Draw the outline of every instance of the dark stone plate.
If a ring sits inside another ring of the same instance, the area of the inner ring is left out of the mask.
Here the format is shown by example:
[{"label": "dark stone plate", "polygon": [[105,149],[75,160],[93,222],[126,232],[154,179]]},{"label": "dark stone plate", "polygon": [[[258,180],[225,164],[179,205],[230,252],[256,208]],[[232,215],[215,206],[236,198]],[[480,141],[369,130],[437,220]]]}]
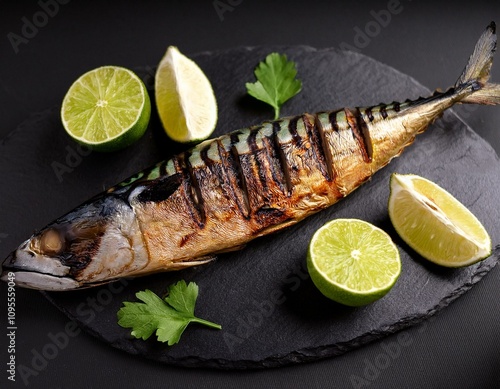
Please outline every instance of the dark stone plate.
[{"label": "dark stone plate", "polygon": [[[91,334],[119,349],[173,365],[245,369],[277,366],[308,361],[339,354],[423,320],[449,304],[483,277],[497,262],[499,249],[488,259],[464,269],[445,269],[427,263],[401,241],[393,229],[387,215],[389,176],[393,172],[418,174],[432,180],[448,190],[475,213],[488,230],[496,247],[500,242],[500,163],[494,150],[450,110],[398,158],[345,200],[285,231],[255,240],[242,251],[221,255],[217,261],[202,267],[119,282],[88,290],[63,293],[45,293],[48,299]],[[166,140],[155,114],[144,138],[130,148],[114,154],[89,153],[79,148],[65,135],[59,120],[59,107],[31,117],[0,144],[0,165],[2,212],[0,231],[8,234],[8,242],[15,246],[31,233],[100,191],[181,150],[181,146]],[[214,53],[202,53],[194,57],[212,82],[219,103],[219,122],[215,136],[272,118],[271,109],[245,95],[245,82],[254,80],[253,69],[272,50],[284,52],[298,64],[299,77],[303,82],[303,91],[284,106],[282,115],[328,110],[346,106],[363,106],[426,95],[430,92],[408,76],[360,54],[300,47],[240,48]],[[314,287],[305,270],[306,249],[313,232],[327,221],[339,217],[360,218],[373,223],[389,233],[400,248],[403,264],[402,275],[391,292],[384,298],[366,307],[348,308],[327,300]],[[127,330],[117,326],[116,313],[124,301],[135,301],[135,292],[148,288],[162,295],[169,285],[181,279],[195,282],[201,287],[196,312],[199,316],[223,324],[222,332],[191,324],[184,334],[179,344],[169,347],[152,339],[145,341],[132,339]],[[154,68],[146,67],[138,71],[152,93]]]}]

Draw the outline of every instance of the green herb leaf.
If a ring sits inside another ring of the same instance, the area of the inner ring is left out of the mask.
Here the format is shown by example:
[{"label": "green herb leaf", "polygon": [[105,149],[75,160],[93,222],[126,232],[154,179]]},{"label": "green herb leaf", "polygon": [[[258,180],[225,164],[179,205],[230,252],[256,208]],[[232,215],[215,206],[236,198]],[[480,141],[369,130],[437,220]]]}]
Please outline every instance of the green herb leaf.
[{"label": "green herb leaf", "polygon": [[164,299],[168,304],[178,311],[194,316],[194,309],[198,295],[198,287],[196,283],[192,282],[187,285],[185,281],[181,280],[176,284],[169,287],[168,296]]},{"label": "green herb leaf", "polygon": [[124,302],[124,306],[117,312],[118,324],[125,328],[132,328],[131,334],[132,336],[146,340],[156,331],[158,341],[167,342],[169,346],[178,343],[182,334],[190,322],[194,322],[206,325],[212,328],[221,329],[220,325],[198,318],[194,314],[194,310],[198,294],[198,286],[193,282],[188,284],[183,280],[169,287],[169,295],[163,300],[150,290],[141,291],[136,294],[136,297],[143,302]]},{"label": "green herb leaf", "polygon": [[259,63],[254,72],[257,79],[256,83],[246,83],[247,93],[257,99],[267,103],[273,107],[275,111],[275,119],[278,119],[281,106],[288,100],[300,92],[302,85],[301,80],[295,79],[297,72],[294,61],[288,61],[286,55],[281,55],[277,53],[271,53],[266,57],[265,61]]}]

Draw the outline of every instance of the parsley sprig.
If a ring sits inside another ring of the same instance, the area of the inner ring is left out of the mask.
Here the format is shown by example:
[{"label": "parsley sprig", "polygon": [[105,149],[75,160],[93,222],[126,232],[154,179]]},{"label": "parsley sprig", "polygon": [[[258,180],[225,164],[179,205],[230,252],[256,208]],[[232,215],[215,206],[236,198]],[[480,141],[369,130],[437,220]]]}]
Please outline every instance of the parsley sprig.
[{"label": "parsley sprig", "polygon": [[286,55],[280,54],[274,52],[268,55],[262,63],[261,61],[254,71],[257,81],[253,83],[246,83],[247,92],[252,96],[274,107],[275,115],[274,119],[278,119],[281,106],[288,100],[300,92],[302,87],[301,81],[295,78],[297,74],[295,63],[292,61],[288,61]]},{"label": "parsley sprig", "polygon": [[188,284],[183,280],[169,287],[169,291],[168,296],[162,299],[153,292],[147,289],[143,291],[137,292],[136,297],[143,302],[124,302],[124,306],[117,313],[119,325],[125,328],[132,328],[131,335],[137,338],[147,339],[156,331],[158,341],[163,342],[168,342],[168,346],[178,343],[182,334],[188,325],[191,322],[202,324],[215,329],[221,329],[220,325],[194,316],[194,310],[198,294],[198,286],[193,281]]}]

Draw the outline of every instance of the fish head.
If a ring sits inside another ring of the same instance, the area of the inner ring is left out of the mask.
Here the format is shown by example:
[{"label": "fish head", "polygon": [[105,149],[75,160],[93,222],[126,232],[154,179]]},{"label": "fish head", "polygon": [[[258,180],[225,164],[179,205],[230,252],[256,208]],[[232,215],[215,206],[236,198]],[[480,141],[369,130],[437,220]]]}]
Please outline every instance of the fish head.
[{"label": "fish head", "polygon": [[55,221],[33,235],[9,255],[2,264],[2,279],[15,278],[16,285],[29,288],[53,291],[71,290],[89,287],[104,283],[125,275],[143,265],[144,250],[140,236],[138,224],[133,211],[127,203],[114,197],[104,197],[85,204]]},{"label": "fish head", "polygon": [[[56,251],[49,252],[42,249],[44,239],[42,235],[34,235],[22,244],[5,259],[2,265],[2,279],[5,280],[15,278],[16,285],[34,289],[53,290],[65,290],[78,289],[80,285],[71,275],[71,267],[64,264]],[[47,240],[55,240],[55,230],[47,230],[49,231]]]}]

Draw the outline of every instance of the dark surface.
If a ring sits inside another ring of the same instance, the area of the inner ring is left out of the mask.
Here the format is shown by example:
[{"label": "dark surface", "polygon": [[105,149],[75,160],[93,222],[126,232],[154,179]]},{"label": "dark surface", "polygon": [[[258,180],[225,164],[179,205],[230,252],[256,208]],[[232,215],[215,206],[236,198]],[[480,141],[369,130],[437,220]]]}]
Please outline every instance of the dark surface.
[{"label": "dark surface", "polygon": [[[339,357],[316,363],[256,372],[223,372],[174,368],[130,356],[82,334],[70,338],[44,366],[33,355],[49,350],[55,335],[63,332],[68,321],[37,292],[17,289],[17,330],[16,347],[18,364],[41,370],[28,378],[32,387],[124,387],[132,386],[209,387],[281,386],[292,387],[359,387],[363,382],[371,387],[498,387],[499,380],[498,268],[494,268],[488,276],[460,299],[430,321]],[[168,44],[176,44],[187,54],[242,45],[306,43],[318,47],[338,47],[341,42],[354,42],[354,27],[364,28],[373,18],[369,11],[387,8],[388,3],[328,6],[312,2],[307,3],[309,8],[293,3],[286,9],[243,2],[219,19],[211,2],[204,5],[155,5],[112,8],[108,4],[93,8],[74,3],[63,6],[55,17],[15,54],[7,39],[3,39],[1,68],[3,136],[7,135],[31,114],[57,105],[71,82],[85,70],[108,62],[133,68],[156,63]],[[500,14],[490,3],[476,2],[468,7],[452,2],[430,7],[403,2],[404,9],[361,51],[406,72],[431,88],[452,84],[460,72],[478,36],[489,21]],[[15,218],[1,222],[9,227],[1,236],[0,254],[4,255],[33,230],[53,218],[53,208],[42,201],[34,189],[28,193],[12,192],[2,203]],[[60,183],[56,182],[45,189],[63,213],[85,198],[95,189],[74,187],[72,183],[83,179],[82,169],[95,159],[95,178],[105,187],[122,178],[119,164],[97,155],[88,158]],[[470,111],[458,110],[470,125],[498,149],[498,108],[481,108]],[[35,5],[2,11],[2,35],[21,31],[21,16],[30,17],[39,10]],[[20,182],[48,167],[30,167],[10,173]],[[466,176],[460,171],[464,191],[470,190],[472,181],[485,179],[485,175]],[[127,149],[130,166],[143,157]],[[6,285],[2,285],[1,310],[6,310]],[[44,147],[57,148],[57,138],[44,140]],[[354,99],[341,104],[358,104],[370,95]],[[404,166],[406,155],[388,167]],[[64,162],[65,152],[60,150],[53,158]],[[63,186],[71,195],[56,198]],[[323,109],[302,104],[300,110]],[[88,299],[87,304],[102,309],[100,304]],[[18,387],[24,386],[18,371]],[[366,186],[352,196],[361,196]],[[211,288],[221,288],[222,280]],[[58,117],[52,113],[55,127]],[[446,177],[446,168],[438,173]],[[431,143],[424,151],[432,151]],[[193,336],[203,330],[191,331]],[[174,15],[182,15],[179,22]],[[25,153],[37,152],[29,148]],[[418,144],[407,153],[418,149]],[[374,180],[368,184],[376,187]]]},{"label": "dark surface", "polygon": [[[248,369],[281,366],[337,355],[430,317],[468,289],[497,263],[498,253],[481,263],[462,269],[445,269],[430,265],[402,243],[393,229],[387,215],[390,172],[414,173],[435,181],[453,193],[484,223],[495,245],[500,244],[500,198],[500,163],[493,149],[452,113],[447,112],[441,120],[419,137],[415,145],[345,200],[283,232],[251,242],[244,250],[219,256],[216,262],[193,269],[127,281],[126,289],[120,283],[76,292],[47,294],[50,300],[83,328],[115,347],[159,361],[181,366]],[[301,46],[293,47],[240,48],[193,56],[211,81],[219,104],[219,124],[214,137],[270,116],[270,109],[245,97],[241,80],[251,80],[255,59],[274,51],[285,53],[298,64],[304,86],[302,92],[285,106],[283,116],[306,109],[361,105],[366,106],[375,101],[403,100],[405,96],[429,95],[429,91],[410,78],[361,54],[334,50],[317,50]],[[170,144],[159,147],[160,127],[157,122],[151,123],[147,136],[130,150],[111,155],[87,154],[78,167],[79,175],[67,173],[60,188],[51,162],[68,147],[75,148],[60,128],[57,108],[26,122],[0,148],[0,172],[6,184],[0,192],[6,204],[18,204],[18,193],[27,193],[32,185],[39,188],[27,202],[41,201],[54,216],[63,211],[54,198],[76,199],[84,189],[90,197],[101,189],[103,179],[94,174],[97,165],[107,163],[100,168],[106,180],[129,176],[157,161]],[[330,219],[350,217],[366,220],[388,231],[400,247],[403,271],[394,289],[384,299],[363,308],[350,308],[335,304],[322,296],[313,285],[305,269],[307,247],[313,232]],[[201,292],[197,313],[220,323],[223,331],[189,328],[180,345],[169,348],[156,342],[130,339],[129,331],[116,325],[116,313],[125,301],[136,301],[135,293],[148,288],[164,296],[167,286],[181,279],[197,282]],[[90,297],[107,306],[90,317],[89,309],[81,307]],[[33,167],[29,180],[16,180],[17,174]],[[27,148],[38,151],[28,156],[21,152]],[[470,178],[467,183],[455,178],[460,174]],[[26,223],[35,223],[37,218],[34,212]],[[138,74],[145,78],[148,72],[138,69]],[[6,212],[4,221],[16,216]],[[50,133],[51,143],[43,142]],[[9,228],[0,221],[0,229]]]}]

